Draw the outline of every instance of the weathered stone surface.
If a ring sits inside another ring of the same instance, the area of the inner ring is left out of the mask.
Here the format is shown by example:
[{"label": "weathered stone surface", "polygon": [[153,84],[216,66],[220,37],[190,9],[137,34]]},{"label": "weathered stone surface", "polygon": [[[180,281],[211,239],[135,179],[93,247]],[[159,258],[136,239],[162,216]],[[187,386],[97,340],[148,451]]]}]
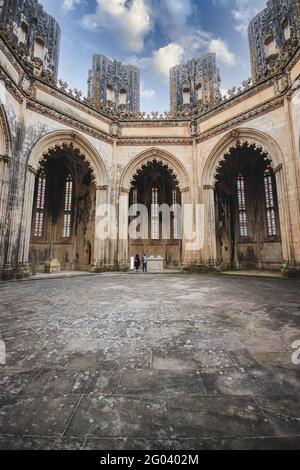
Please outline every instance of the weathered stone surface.
[{"label": "weathered stone surface", "polygon": [[121,376],[120,371],[111,371],[87,369],[83,370],[65,369],[52,369],[48,370],[43,370],[35,380],[25,387],[22,393],[31,396],[53,396],[77,394],[111,394],[116,393]]},{"label": "weathered stone surface", "polygon": [[201,379],[200,372],[161,371],[151,370],[133,370],[129,371],[124,371],[118,388],[118,394],[125,395],[135,394],[160,395],[192,394],[205,395],[205,390]]},{"label": "weathered stone surface", "polygon": [[284,395],[279,398],[261,398],[257,399],[257,402],[262,409],[268,419],[273,425],[277,433],[281,435],[300,435],[300,415],[299,398],[299,393],[292,397],[284,397]]},{"label": "weathered stone surface", "polygon": [[74,396],[54,398],[40,397],[23,397],[12,397],[0,395],[0,424],[1,434],[17,434],[26,435],[45,436],[62,435],[73,413],[78,402],[78,397]]},{"label": "weathered stone surface", "polygon": [[156,275],[139,276],[110,274],[24,282],[0,284],[0,329],[7,346],[7,364],[0,367],[1,402],[0,407],[0,448],[15,449],[155,449],[279,449],[299,447],[299,366],[292,363],[292,342],[299,337],[299,282],[192,275]]},{"label": "weathered stone surface", "polygon": [[153,398],[144,395],[142,400],[138,397],[84,397],[70,426],[67,433],[70,436],[77,436],[82,433],[87,436],[102,437],[119,437],[142,438],[146,439],[150,436],[157,439],[162,438],[166,439],[189,438],[196,436],[209,437],[217,437],[237,435],[241,436],[266,435],[274,435],[274,429],[263,416],[256,404],[250,399],[230,397],[205,397],[188,395],[183,397]]}]

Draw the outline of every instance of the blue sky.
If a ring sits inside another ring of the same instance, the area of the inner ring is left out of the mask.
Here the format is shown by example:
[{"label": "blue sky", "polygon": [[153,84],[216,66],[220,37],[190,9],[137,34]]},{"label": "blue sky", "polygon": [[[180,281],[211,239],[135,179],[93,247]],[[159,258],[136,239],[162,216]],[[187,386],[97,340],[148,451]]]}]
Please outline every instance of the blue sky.
[{"label": "blue sky", "polygon": [[90,68],[93,53],[100,53],[140,67],[142,84],[141,101],[141,109],[147,111],[155,110],[164,111],[169,109],[169,91],[168,70],[172,66],[209,51],[216,52],[222,80],[221,89],[226,90],[234,86],[239,86],[243,80],[250,76],[250,61],[247,34],[247,26],[251,18],[265,7],[267,0],[40,0],[47,12],[51,14],[59,21],[62,31],[59,77],[67,81],[72,88],[77,87],[86,94],[88,69]]}]

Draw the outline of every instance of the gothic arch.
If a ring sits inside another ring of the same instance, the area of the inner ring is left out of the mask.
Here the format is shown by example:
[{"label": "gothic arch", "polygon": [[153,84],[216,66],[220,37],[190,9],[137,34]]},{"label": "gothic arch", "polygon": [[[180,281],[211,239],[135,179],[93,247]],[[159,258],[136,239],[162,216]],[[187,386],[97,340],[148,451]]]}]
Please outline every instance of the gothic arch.
[{"label": "gothic arch", "polygon": [[11,139],[9,127],[6,115],[6,113],[3,106],[1,104],[0,106],[0,155],[10,156],[11,150]]},{"label": "gothic arch", "polygon": [[29,154],[28,167],[34,169],[32,170],[37,171],[43,158],[51,149],[55,149],[57,147],[71,146],[81,154],[83,155],[93,171],[96,186],[103,186],[108,185],[108,174],[104,162],[92,144],[80,134],[75,131],[62,130],[64,131],[57,131],[47,134],[34,145]]},{"label": "gothic arch", "polygon": [[142,152],[133,159],[129,163],[124,170],[121,179],[120,184],[121,190],[130,191],[132,179],[141,167],[154,160],[158,161],[167,166],[174,174],[178,182],[179,189],[182,191],[190,188],[189,178],[185,169],[181,163],[176,157],[164,150],[160,149],[153,148]]},{"label": "gothic arch", "polygon": [[210,186],[215,184],[215,177],[219,166],[231,149],[240,145],[247,144],[250,146],[254,146],[264,154],[271,160],[271,165],[274,170],[284,163],[283,153],[278,143],[271,137],[267,134],[257,130],[248,128],[239,128],[225,135],[217,145],[213,149],[206,161],[204,166],[202,178],[202,186]]}]

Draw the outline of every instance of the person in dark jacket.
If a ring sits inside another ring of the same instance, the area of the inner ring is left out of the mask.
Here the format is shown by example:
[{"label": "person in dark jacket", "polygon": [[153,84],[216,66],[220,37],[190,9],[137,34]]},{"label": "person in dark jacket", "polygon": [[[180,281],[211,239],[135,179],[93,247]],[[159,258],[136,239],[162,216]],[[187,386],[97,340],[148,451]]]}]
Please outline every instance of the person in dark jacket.
[{"label": "person in dark jacket", "polygon": [[137,254],[135,258],[135,268],[137,272],[139,271],[141,263],[139,255]]},{"label": "person in dark jacket", "polygon": [[148,258],[146,254],[145,253],[142,259],[143,268],[143,272],[145,273],[147,272],[148,262]]}]

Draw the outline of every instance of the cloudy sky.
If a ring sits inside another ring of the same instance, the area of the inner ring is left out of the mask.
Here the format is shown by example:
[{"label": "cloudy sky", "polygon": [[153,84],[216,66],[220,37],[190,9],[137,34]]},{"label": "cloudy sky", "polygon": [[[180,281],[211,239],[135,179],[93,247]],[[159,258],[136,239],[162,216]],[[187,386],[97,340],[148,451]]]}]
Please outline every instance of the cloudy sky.
[{"label": "cloudy sky", "polygon": [[238,85],[250,75],[250,64],[247,34],[247,26],[251,18],[265,7],[267,0],[40,0],[46,10],[59,21],[62,31],[62,37],[59,76],[68,82],[71,87],[79,87],[86,95],[87,85],[87,76],[93,53],[101,53],[111,58],[115,58],[127,63],[135,64],[140,67],[142,84],[141,109],[147,111],[155,110],[164,111],[169,109],[169,68],[208,51],[216,52],[222,80],[222,90]]}]

